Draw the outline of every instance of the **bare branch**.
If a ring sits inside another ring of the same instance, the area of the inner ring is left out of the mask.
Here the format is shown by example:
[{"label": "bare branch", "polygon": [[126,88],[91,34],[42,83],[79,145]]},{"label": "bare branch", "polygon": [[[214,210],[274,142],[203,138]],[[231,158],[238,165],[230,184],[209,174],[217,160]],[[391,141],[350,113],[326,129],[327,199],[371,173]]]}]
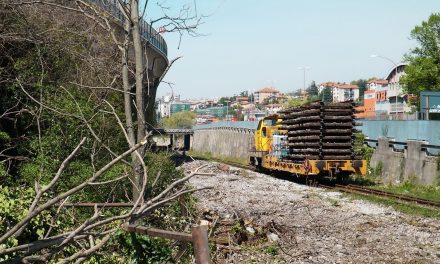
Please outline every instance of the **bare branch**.
[{"label": "bare branch", "polygon": [[[83,189],[102,175],[104,173],[115,164],[122,160],[123,158],[131,153],[140,147],[141,147],[148,143],[146,137],[142,141],[114,159],[105,165],[91,177],[85,181],[69,190],[56,196],[37,208],[4,234],[0,238],[0,244],[17,232],[20,228],[32,220],[32,218],[51,207],[55,204],[71,195],[76,193]],[[2,250],[0,250],[0,255],[2,254]]]},{"label": "bare branch", "polygon": [[[54,177],[48,185],[41,189],[39,189],[39,185],[37,181],[36,184],[36,195],[28,211],[28,215],[32,214],[37,205],[40,200],[42,195],[53,187],[59,179],[61,175],[64,170],[68,165],[71,159],[76,155],[80,148],[85,142],[87,138],[83,138],[79,144],[77,146],[64,161],[63,161]],[[14,235],[16,237],[20,235],[23,231],[29,222],[28,222],[19,229]]]}]

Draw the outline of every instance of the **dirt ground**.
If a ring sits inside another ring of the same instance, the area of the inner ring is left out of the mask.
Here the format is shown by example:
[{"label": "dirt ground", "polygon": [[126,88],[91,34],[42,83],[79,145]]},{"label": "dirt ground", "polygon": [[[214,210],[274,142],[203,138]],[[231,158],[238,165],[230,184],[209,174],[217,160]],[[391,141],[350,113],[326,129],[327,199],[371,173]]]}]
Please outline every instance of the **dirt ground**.
[{"label": "dirt ground", "polygon": [[189,171],[206,164],[202,171],[213,172],[214,176],[194,176],[189,183],[195,187],[213,186],[213,188],[196,193],[197,205],[203,218],[207,220],[211,226],[210,237],[218,242],[212,253],[217,263],[440,263],[440,220],[413,216],[398,212],[393,209],[364,201],[352,199],[340,193],[298,184],[290,181],[274,178],[267,175],[206,161],[195,161],[181,165],[184,170]]}]

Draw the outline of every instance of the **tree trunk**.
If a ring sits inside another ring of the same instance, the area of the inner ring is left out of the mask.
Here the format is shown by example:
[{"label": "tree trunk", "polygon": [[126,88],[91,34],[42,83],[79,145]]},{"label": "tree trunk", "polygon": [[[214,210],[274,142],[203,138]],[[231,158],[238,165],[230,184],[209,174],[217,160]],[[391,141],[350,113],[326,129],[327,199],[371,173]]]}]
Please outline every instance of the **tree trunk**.
[{"label": "tree trunk", "polygon": [[[132,112],[133,107],[132,100],[134,98],[131,94],[131,86],[129,81],[128,60],[128,53],[130,37],[130,21],[127,19],[124,24],[125,35],[124,43],[122,49],[122,77],[124,93],[124,110],[126,122],[127,131],[128,139],[130,147],[136,144],[136,140],[135,135]],[[133,174],[131,174],[130,179],[132,183],[137,183],[139,179],[138,175],[136,172],[136,166],[137,160],[137,156],[134,151],[131,155]],[[133,200],[136,200],[139,195],[139,192],[137,186],[133,186],[132,190],[133,196]]]},{"label": "tree trunk", "polygon": [[[145,96],[143,84],[144,74],[144,65],[143,52],[140,28],[139,9],[139,4],[138,0],[131,0],[131,9],[130,13],[132,26],[132,34],[134,51],[135,59],[135,77],[136,91],[137,125],[137,142],[139,142],[144,138],[146,134],[145,119],[145,101],[144,96]],[[133,185],[135,185],[133,189],[133,200],[136,200],[139,194],[138,190],[141,186],[143,171],[141,164],[136,158],[133,165],[134,169]],[[145,153],[145,146],[138,151],[141,157],[144,157]]]}]

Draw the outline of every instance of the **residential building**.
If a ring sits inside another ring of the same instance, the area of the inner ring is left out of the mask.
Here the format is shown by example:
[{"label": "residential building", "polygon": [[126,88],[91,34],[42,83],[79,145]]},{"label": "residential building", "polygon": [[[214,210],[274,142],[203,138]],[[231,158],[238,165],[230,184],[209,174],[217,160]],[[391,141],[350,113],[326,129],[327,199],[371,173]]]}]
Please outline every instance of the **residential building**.
[{"label": "residential building", "polygon": [[[400,78],[405,74],[404,70],[406,65],[405,63],[400,63],[392,68],[384,80],[374,80],[368,83],[369,91],[375,91],[375,117],[379,119],[402,119],[405,114],[408,119],[408,113],[411,112],[411,108],[407,102],[408,102],[409,95],[404,94],[403,89],[399,82]],[[414,116],[409,118],[415,118]]]},{"label": "residential building", "polygon": [[218,107],[212,107],[201,109],[197,109],[194,111],[198,114],[203,115],[209,115],[217,117],[223,117],[225,116],[227,111],[227,107],[225,106],[222,106]]},{"label": "residential building", "polygon": [[174,100],[175,97],[172,95],[164,95],[166,96],[162,96],[157,102],[158,110],[157,108],[159,118],[167,117],[171,115],[171,104]]},{"label": "residential building", "polygon": [[[364,92],[364,99],[365,101],[365,96],[369,97],[370,99],[366,102],[370,105],[369,109],[374,110],[375,114],[374,115],[370,114],[370,117],[375,117],[373,116],[382,117],[388,115],[390,110],[389,106],[388,93],[388,80],[372,80],[367,83],[368,90]],[[370,97],[374,95],[374,99],[370,98]],[[374,103],[374,109],[372,106]]]},{"label": "residential building", "polygon": [[170,111],[171,115],[175,113],[181,112],[184,111],[190,111],[191,109],[191,103],[187,102],[173,102],[172,104],[171,102]]},{"label": "residential building", "polygon": [[341,102],[351,100],[355,101],[355,100],[359,99],[359,87],[356,85],[343,83],[328,82],[324,83],[323,83],[318,86],[318,93],[322,93],[325,88],[329,88],[331,89],[333,102]]},{"label": "residential building", "polygon": [[364,109],[364,118],[372,118],[375,116],[376,102],[375,90],[368,90],[364,92],[364,99],[363,103]]},{"label": "residential building", "polygon": [[259,104],[263,104],[264,100],[272,96],[276,97],[280,92],[277,90],[271,87],[266,87],[259,90],[257,90],[254,94],[254,101]]},{"label": "residential building", "polygon": [[408,100],[413,99],[414,96],[405,94],[402,87],[399,82],[400,78],[406,73],[404,71],[406,64],[402,63],[392,68],[384,80],[372,80],[367,83],[368,90],[364,92],[364,98],[363,113],[358,114],[358,117],[363,118],[390,119],[413,119],[417,118],[417,114],[409,114],[413,111],[408,103]]},{"label": "residential building", "polygon": [[409,96],[404,93],[403,88],[400,84],[399,79],[405,74],[404,69],[405,71],[406,63],[400,63],[391,69],[389,73],[386,78],[389,82],[387,91],[387,95],[389,103],[389,110],[388,114],[394,116],[395,120],[401,118],[404,114],[412,111],[411,107],[409,106],[408,101]]},{"label": "residential building", "polygon": [[247,103],[249,102],[249,98],[246,96],[236,96],[235,100],[240,104],[244,102]]}]

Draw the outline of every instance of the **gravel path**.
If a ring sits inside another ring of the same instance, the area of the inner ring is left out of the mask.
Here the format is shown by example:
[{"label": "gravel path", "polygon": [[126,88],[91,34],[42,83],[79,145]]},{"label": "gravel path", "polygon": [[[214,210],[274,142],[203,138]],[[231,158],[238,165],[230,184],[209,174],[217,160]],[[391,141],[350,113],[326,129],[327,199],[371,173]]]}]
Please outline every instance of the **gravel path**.
[{"label": "gravel path", "polygon": [[[223,258],[217,258],[218,262],[235,263],[440,263],[440,220],[413,216],[397,212],[393,209],[360,200],[353,200],[340,193],[301,185],[254,172],[248,171],[204,161],[196,161],[182,165],[185,170],[191,170],[203,165],[208,165],[202,170],[215,172],[215,176],[196,176],[190,180],[190,184],[195,187],[213,186],[214,188],[196,193],[197,206],[201,211],[214,213],[221,219],[243,219],[250,237],[254,231],[264,226],[268,237],[264,245],[252,247],[235,245]],[[270,250],[276,243],[276,252]]]}]

